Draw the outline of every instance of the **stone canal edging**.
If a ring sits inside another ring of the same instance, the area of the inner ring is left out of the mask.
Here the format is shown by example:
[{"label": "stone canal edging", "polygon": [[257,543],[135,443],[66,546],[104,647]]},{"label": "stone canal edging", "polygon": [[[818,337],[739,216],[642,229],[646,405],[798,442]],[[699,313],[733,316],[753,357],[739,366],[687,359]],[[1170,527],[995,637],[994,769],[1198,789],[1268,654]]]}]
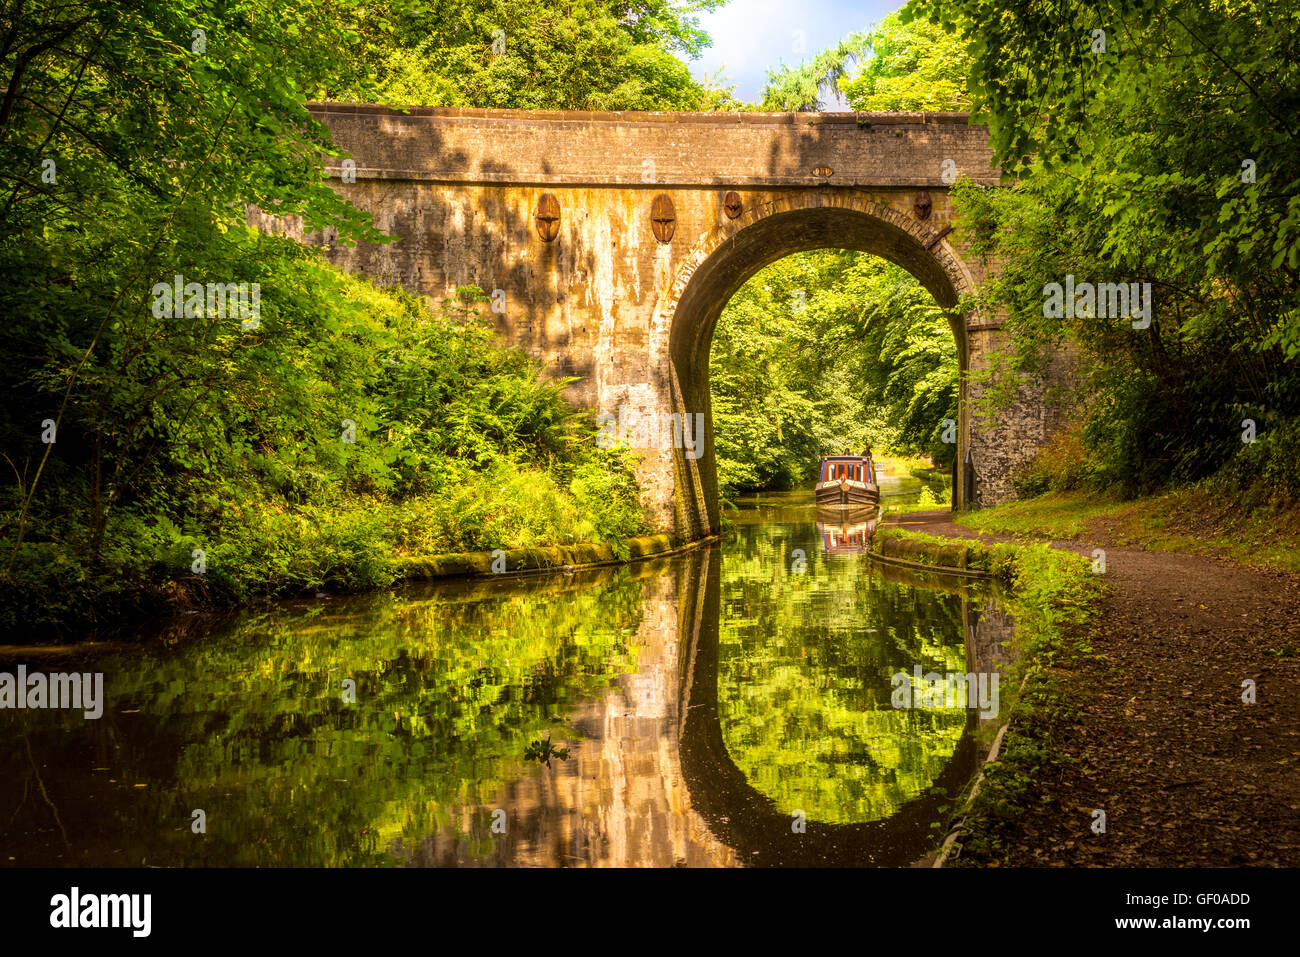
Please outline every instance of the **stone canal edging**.
[{"label": "stone canal edging", "polygon": [[400,577],[410,580],[425,580],[449,577],[484,576],[514,576],[622,564],[684,552],[717,540],[715,536],[685,542],[666,534],[630,538],[624,541],[628,553],[622,557],[613,545],[588,543],[409,557],[400,560]]},{"label": "stone canal edging", "polygon": [[952,575],[975,578],[1007,578],[1010,570],[1007,560],[976,542],[941,539],[913,532],[884,527],[877,529],[871,539],[868,555],[872,560],[888,564],[934,571]]}]

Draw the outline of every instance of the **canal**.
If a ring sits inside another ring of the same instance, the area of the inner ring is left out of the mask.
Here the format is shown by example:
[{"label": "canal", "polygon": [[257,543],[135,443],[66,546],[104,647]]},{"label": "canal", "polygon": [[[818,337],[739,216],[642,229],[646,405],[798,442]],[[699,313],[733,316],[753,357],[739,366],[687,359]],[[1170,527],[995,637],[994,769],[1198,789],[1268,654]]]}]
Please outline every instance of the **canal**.
[{"label": "canal", "polygon": [[[5,865],[399,865],[656,866],[907,865],[933,848],[955,799],[974,774],[998,718],[966,705],[896,708],[891,701],[894,674],[1003,669],[1013,625],[988,585],[915,575],[871,563],[838,528],[820,523],[809,493],[746,498],[725,542],[660,560],[546,577],[412,584],[382,595],[304,598],[221,618],[193,615],[118,638],[64,649],[6,649],[0,671],[103,672],[105,702],[98,720],[70,710],[0,711],[0,842]],[[886,477],[885,501],[904,501],[918,489]]]}]

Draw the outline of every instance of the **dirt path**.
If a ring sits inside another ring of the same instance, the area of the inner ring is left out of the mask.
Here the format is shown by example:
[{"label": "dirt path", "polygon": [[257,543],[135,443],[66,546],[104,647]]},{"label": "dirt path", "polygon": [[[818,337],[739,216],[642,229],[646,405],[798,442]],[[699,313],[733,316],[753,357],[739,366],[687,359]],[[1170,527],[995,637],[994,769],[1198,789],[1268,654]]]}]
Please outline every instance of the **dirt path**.
[{"label": "dirt path", "polygon": [[[1109,594],[1102,604],[1092,647],[1109,661],[1104,673],[1093,675],[1063,747],[1062,759],[1041,782],[1043,802],[1027,812],[1009,863],[1025,866],[1300,866],[1300,656],[1276,654],[1286,646],[1300,650],[1300,576],[1254,569],[1200,556],[1109,547],[1104,532],[1094,532],[1083,542],[1051,543],[1090,556],[1095,547],[1105,548]],[[901,526],[935,535],[1004,541],[954,525],[947,510],[900,516]],[[1107,834],[1094,836],[1089,829],[1095,807],[1106,811]],[[1257,704],[1242,703],[1242,682],[1255,681]]]}]

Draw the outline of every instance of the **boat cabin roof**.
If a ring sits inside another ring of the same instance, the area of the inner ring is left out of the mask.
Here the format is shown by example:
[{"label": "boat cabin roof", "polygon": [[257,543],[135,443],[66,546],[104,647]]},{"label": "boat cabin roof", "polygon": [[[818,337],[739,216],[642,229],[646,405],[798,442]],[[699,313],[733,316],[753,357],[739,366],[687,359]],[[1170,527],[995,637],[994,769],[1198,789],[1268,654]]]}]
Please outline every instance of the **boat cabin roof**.
[{"label": "boat cabin roof", "polygon": [[872,483],[876,481],[874,462],[870,456],[841,455],[823,457],[819,466],[819,483],[825,483],[840,479]]}]

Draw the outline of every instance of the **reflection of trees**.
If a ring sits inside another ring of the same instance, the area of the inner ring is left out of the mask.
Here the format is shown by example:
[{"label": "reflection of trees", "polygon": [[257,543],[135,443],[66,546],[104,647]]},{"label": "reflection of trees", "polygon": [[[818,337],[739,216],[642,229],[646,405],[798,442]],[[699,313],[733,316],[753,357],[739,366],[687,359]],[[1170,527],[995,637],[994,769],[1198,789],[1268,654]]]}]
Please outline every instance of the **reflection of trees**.
[{"label": "reflection of trees", "polygon": [[[565,583],[487,582],[457,601],[442,587],[433,599],[401,595],[329,602],[329,610],[275,610],[161,652],[111,653],[79,667],[105,671],[109,701],[100,723],[61,712],[0,713],[0,733],[21,746],[0,750],[0,838],[21,863],[323,864],[519,862],[567,864],[578,859],[616,863],[908,863],[928,837],[942,797],[912,799],[932,781],[958,789],[970,775],[975,751],[969,734],[947,762],[963,726],[961,712],[893,711],[889,674],[915,664],[941,671],[962,669],[959,597],[882,583],[863,560],[826,561],[806,524],[802,528],[753,526],[728,551],[720,591],[717,550],[700,550],[674,559],[675,575],[638,582],[653,563]],[[576,737],[564,720],[592,734],[549,770],[526,759],[533,742],[561,749]],[[43,782],[68,832],[68,852],[20,742],[27,734]],[[509,811],[509,840],[490,831],[493,807]],[[809,831],[792,844],[789,813],[807,811]],[[797,546],[807,552],[808,573],[791,573],[788,552]],[[190,833],[190,811],[207,812],[207,835]],[[356,681],[357,703],[342,702],[342,680]]]},{"label": "reflection of trees", "polygon": [[[459,603],[383,596],[347,603],[339,613],[275,610],[169,654],[114,656],[83,666],[105,671],[108,701],[102,721],[87,723],[65,712],[26,713],[20,718],[42,769],[43,782],[67,827],[72,850],[63,860],[128,864],[364,864],[384,862],[397,838],[409,843],[450,824],[449,808],[479,803],[523,771],[528,743],[549,735],[573,703],[597,693],[616,675],[637,667],[631,640],[640,616],[641,585],[622,574],[608,584],[559,592],[522,590]],[[0,755],[1,807],[17,808],[33,772],[21,747]],[[29,798],[0,835],[7,846],[41,831],[51,819],[47,809]],[[209,830],[202,836],[189,832],[191,809],[205,809]],[[35,856],[53,863],[64,842],[52,827],[47,851]],[[72,732],[96,754],[82,760],[67,746]],[[356,681],[356,704],[343,703],[343,679]],[[87,773],[91,767],[108,767],[88,790]]]},{"label": "reflection of trees", "polygon": [[[803,527],[771,525],[747,530],[746,543],[728,552],[723,564],[718,660],[718,707],[726,749],[752,787],[769,796],[783,814],[802,809],[812,820],[834,823],[878,820],[924,791],[944,771],[966,726],[966,709],[895,710],[890,703],[892,673],[920,664],[925,671],[965,671],[961,600],[957,596],[885,582],[857,560],[828,559],[800,537]],[[803,547],[809,555],[806,573],[793,573],[789,562],[772,563],[773,553],[784,555]]]}]

